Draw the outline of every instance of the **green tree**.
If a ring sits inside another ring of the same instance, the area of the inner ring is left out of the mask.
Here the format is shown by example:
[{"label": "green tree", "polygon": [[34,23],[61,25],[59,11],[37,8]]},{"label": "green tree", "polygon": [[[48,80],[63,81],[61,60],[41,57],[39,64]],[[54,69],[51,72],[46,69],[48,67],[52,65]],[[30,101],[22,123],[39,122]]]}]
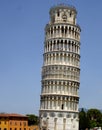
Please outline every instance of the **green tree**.
[{"label": "green tree", "polygon": [[87,114],[84,109],[83,107],[79,113],[79,130],[86,130],[84,129],[89,128],[89,122],[87,118]]},{"label": "green tree", "polygon": [[37,116],[33,114],[28,114],[26,115],[28,118],[28,124],[29,126],[34,125],[38,125],[39,120],[38,122],[38,116]]},{"label": "green tree", "polygon": [[95,109],[89,109],[87,112],[87,116],[89,120],[90,128],[98,127],[102,127],[102,115],[100,111],[101,110]]}]

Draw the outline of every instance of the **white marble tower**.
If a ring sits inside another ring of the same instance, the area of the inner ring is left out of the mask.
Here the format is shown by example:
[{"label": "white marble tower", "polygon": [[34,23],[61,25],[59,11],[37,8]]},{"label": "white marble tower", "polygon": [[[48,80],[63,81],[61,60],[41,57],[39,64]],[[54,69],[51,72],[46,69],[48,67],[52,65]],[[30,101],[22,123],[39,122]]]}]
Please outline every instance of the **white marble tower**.
[{"label": "white marble tower", "polygon": [[40,100],[40,109],[39,114],[40,124],[39,126],[40,130],[78,130],[79,128],[78,110],[79,98],[78,92],[79,90],[80,80],[79,82],[80,74],[80,34],[81,30],[79,25],[77,25],[76,18],[77,12],[75,8],[75,7],[70,6],[61,4],[62,5],[58,5],[51,8],[49,13],[50,15],[50,20],[48,24],[46,25],[45,30],[44,52],[43,56],[42,77],[42,88]]}]

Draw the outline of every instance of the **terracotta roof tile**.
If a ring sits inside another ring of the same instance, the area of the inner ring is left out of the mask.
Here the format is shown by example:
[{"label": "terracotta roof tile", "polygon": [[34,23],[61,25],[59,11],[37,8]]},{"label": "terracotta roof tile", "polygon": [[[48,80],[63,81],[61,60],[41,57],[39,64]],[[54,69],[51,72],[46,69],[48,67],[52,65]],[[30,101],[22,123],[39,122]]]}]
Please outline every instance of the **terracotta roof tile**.
[{"label": "terracotta roof tile", "polygon": [[0,117],[27,117],[27,116],[19,114],[13,113],[0,113]]}]

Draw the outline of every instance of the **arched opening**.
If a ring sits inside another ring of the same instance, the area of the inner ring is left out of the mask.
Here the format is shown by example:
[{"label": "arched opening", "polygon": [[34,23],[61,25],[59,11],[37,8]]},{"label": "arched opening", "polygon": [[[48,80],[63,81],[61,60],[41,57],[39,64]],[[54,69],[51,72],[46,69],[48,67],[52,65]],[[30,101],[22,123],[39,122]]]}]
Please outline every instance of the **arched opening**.
[{"label": "arched opening", "polygon": [[67,34],[67,30],[68,30],[66,25],[65,30],[65,34]]},{"label": "arched opening", "polygon": [[60,26],[58,26],[58,34],[60,31]]},{"label": "arched opening", "polygon": [[69,15],[70,15],[71,18],[72,14],[71,11]]},{"label": "arched opening", "polygon": [[64,31],[64,27],[62,25],[61,30],[63,36]]},{"label": "arched opening", "polygon": [[51,36],[53,33],[53,28],[51,28]]},{"label": "arched opening", "polygon": [[57,16],[59,17],[60,16],[59,9],[57,12]]},{"label": "arched opening", "polygon": [[64,108],[64,104],[62,104],[61,107],[62,111]]},{"label": "arched opening", "polygon": [[69,34],[71,34],[71,27],[69,27]]}]

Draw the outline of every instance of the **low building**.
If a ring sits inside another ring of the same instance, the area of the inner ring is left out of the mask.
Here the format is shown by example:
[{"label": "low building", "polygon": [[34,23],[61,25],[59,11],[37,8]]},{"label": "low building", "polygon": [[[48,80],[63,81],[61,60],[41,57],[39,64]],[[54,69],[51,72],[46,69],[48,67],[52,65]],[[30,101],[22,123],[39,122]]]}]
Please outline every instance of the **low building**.
[{"label": "low building", "polygon": [[28,117],[23,115],[17,114],[9,114],[4,113],[0,114],[0,130],[28,130]]}]

